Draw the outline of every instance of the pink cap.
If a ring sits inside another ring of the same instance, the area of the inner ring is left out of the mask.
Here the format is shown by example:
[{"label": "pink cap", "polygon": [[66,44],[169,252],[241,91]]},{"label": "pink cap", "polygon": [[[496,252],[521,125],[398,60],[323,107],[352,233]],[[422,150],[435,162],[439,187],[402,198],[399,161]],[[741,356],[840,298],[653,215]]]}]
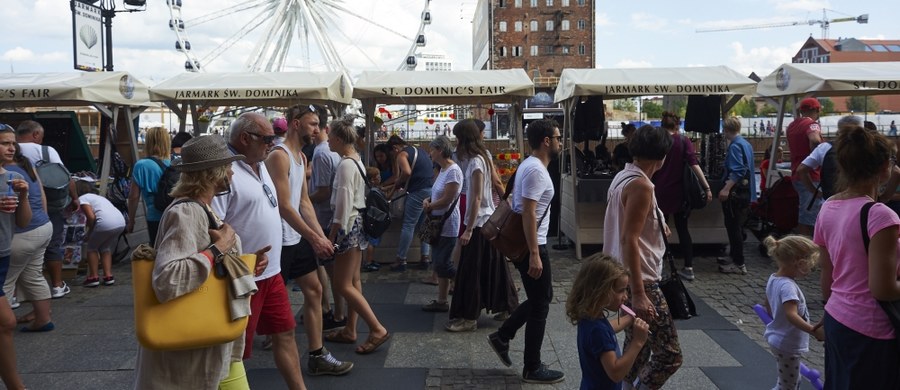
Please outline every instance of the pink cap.
[{"label": "pink cap", "polygon": [[284,133],[286,132],[288,128],[286,119],[282,117],[278,117],[273,120],[273,128],[275,133]]}]

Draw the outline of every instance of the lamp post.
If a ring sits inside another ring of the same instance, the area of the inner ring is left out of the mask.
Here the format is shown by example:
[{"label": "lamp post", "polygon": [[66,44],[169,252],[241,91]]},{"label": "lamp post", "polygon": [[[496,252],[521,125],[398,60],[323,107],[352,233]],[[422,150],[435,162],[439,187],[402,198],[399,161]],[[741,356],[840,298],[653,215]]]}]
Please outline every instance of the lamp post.
[{"label": "lamp post", "polygon": [[108,71],[114,71],[113,60],[112,29],[112,20],[118,12],[140,12],[146,10],[146,0],[123,0],[125,7],[124,9],[117,10],[115,0],[71,0],[93,5],[99,2],[99,6],[101,10],[101,16],[104,29],[104,37],[105,57],[103,70]]}]

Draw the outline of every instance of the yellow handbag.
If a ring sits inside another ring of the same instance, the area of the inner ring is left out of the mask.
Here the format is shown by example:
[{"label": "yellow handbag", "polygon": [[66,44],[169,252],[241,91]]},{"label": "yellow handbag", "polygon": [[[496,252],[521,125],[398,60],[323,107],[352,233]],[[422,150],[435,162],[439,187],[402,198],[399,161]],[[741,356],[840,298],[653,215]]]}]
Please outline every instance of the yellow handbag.
[{"label": "yellow handbag", "polygon": [[[165,303],[159,303],[151,284],[151,280],[156,254],[152,247],[142,244],[136,248],[132,256],[132,273],[134,296],[135,328],[138,340],[143,347],[155,350],[177,350],[201,348],[230,342],[240,337],[246,328],[248,316],[232,322],[228,305],[229,295],[227,278],[215,276],[215,272],[211,272],[207,280],[196,290]],[[256,254],[244,254],[239,257],[251,270],[255,268]]]}]

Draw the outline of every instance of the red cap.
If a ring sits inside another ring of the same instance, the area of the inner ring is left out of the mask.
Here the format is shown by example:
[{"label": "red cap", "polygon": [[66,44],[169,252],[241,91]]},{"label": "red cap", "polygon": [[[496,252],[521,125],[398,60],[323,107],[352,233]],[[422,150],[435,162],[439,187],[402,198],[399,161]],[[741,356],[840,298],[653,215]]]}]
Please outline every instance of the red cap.
[{"label": "red cap", "polygon": [[802,111],[809,111],[820,110],[821,106],[818,99],[810,97],[810,98],[803,99],[800,103],[799,110]]}]

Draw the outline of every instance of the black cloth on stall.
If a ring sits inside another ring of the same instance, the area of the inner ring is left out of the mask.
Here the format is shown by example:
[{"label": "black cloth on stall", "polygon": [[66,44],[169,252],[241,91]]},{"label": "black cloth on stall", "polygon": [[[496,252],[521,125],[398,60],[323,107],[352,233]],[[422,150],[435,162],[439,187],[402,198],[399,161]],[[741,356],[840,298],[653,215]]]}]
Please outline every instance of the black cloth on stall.
[{"label": "black cloth on stall", "polygon": [[604,138],[606,130],[605,121],[605,112],[602,97],[596,96],[591,96],[583,101],[579,101],[576,105],[574,114],[573,139],[574,143],[581,143],[587,140],[591,140],[598,141]]},{"label": "black cloth on stall", "polygon": [[717,95],[704,96],[698,95],[692,95],[688,97],[688,103],[686,109],[684,129],[686,131],[697,132],[707,134],[719,133],[719,121],[721,117],[721,105],[722,97]]}]

